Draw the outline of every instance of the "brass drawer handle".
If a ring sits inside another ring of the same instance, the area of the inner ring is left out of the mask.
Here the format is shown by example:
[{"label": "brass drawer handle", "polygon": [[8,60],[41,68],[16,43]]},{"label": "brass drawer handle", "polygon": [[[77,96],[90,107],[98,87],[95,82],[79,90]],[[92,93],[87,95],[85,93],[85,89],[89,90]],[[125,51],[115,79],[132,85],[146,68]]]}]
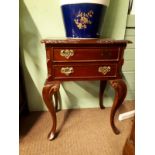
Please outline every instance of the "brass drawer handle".
[{"label": "brass drawer handle", "polygon": [[104,75],[105,75],[109,72],[111,71],[111,67],[109,66],[102,66],[98,68],[98,72],[100,72]]},{"label": "brass drawer handle", "polygon": [[64,49],[66,50],[61,50],[60,53],[60,55],[66,58],[67,59],[68,59],[72,56],[74,55],[74,50]]},{"label": "brass drawer handle", "polygon": [[66,74],[64,75],[69,76],[72,72],[73,74],[74,70],[73,67],[62,67],[61,69],[61,73]]}]

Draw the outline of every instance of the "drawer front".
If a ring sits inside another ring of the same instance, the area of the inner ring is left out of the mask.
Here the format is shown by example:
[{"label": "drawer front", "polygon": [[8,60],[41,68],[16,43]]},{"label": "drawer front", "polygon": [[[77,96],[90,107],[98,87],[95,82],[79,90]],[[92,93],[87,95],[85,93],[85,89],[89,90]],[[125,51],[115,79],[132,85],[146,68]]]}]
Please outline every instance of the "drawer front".
[{"label": "drawer front", "polygon": [[54,48],[53,51],[53,58],[55,62],[64,61],[82,61],[101,60],[114,61],[118,61],[119,58],[120,48],[89,48],[91,49],[85,48]]},{"label": "drawer front", "polygon": [[94,65],[90,64],[84,64],[78,65],[75,64],[71,65],[67,64],[63,65],[53,65],[53,71],[54,79],[80,79],[99,78],[103,78],[116,77],[117,69],[117,64],[105,64],[105,66],[102,62],[102,64],[98,64]]}]

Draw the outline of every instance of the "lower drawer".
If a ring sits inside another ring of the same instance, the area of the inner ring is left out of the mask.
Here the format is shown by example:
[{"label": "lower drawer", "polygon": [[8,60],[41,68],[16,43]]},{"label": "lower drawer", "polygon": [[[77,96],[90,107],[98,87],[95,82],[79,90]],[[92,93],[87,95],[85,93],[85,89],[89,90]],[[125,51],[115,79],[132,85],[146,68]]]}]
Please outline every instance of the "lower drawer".
[{"label": "lower drawer", "polygon": [[117,64],[109,64],[105,63],[107,64],[98,64],[94,65],[88,64],[74,65],[76,64],[70,65],[72,64],[64,65],[53,65],[53,73],[54,79],[87,79],[94,78],[98,79],[99,78],[103,78],[116,77],[117,73]]}]

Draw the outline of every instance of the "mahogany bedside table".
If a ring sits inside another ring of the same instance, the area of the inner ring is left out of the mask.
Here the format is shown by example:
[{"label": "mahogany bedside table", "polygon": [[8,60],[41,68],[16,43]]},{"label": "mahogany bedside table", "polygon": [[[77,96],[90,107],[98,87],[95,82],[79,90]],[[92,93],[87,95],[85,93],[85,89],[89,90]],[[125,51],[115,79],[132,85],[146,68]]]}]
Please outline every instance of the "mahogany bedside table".
[{"label": "mahogany bedside table", "polygon": [[67,81],[90,80],[100,80],[100,84],[99,103],[101,109],[104,109],[103,102],[103,94],[108,80],[111,85],[115,91],[115,95],[114,102],[112,106],[110,117],[110,121],[112,129],[115,134],[119,134],[119,131],[115,125],[114,121],[114,117],[117,110],[123,102],[126,96],[127,88],[125,83],[122,79],[121,69],[124,61],[123,56],[127,43],[131,43],[130,41],[124,40],[118,40],[96,39],[74,39],[56,40],[52,40],[47,39],[40,41],[45,44],[46,50],[47,63],[48,75],[42,92],[44,101],[51,115],[52,121],[52,128],[49,134],[49,140],[55,139],[56,127],[56,111],[58,106],[56,103],[55,107],[53,101],[51,98],[52,95],[55,95],[57,101],[57,92],[59,91],[60,83],[63,81]]}]

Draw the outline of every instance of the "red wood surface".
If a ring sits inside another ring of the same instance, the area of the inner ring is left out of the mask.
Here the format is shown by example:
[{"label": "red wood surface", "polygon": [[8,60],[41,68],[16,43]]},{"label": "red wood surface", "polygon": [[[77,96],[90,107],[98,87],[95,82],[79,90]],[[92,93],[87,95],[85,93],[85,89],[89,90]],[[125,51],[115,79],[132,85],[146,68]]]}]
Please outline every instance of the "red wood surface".
[{"label": "red wood surface", "polygon": [[[91,77],[89,78],[99,77],[97,78],[108,77],[116,77],[117,69],[117,64],[99,63],[94,65],[93,63],[91,64],[92,63],[87,64],[85,63],[81,65],[80,65],[76,63],[75,65],[75,63],[73,64],[56,65],[53,66],[53,72],[55,79],[62,78],[62,79],[67,78],[82,78],[80,77],[86,78],[84,77],[88,78]],[[73,67],[73,70],[74,72],[67,76],[65,74],[61,73],[61,68],[63,67]],[[100,72],[98,70],[99,67],[103,67],[101,66],[106,66],[106,67],[110,66],[111,68],[111,70],[105,75],[104,75]]]},{"label": "red wood surface", "polygon": [[[119,57],[120,48],[90,48],[86,47],[80,48],[67,47],[63,48],[54,48],[53,51],[53,61],[55,62],[60,61],[58,62],[62,61],[66,61],[71,62],[76,61],[77,63],[77,60],[82,61],[82,60],[85,61],[85,60],[88,61],[96,60],[113,61],[118,61]],[[61,50],[67,50],[65,49],[72,50],[73,50],[74,54],[68,58],[64,57],[66,56],[61,56]]]},{"label": "red wood surface", "polygon": [[52,43],[52,46],[63,46],[63,47],[67,45],[67,46],[70,45],[76,46],[79,45],[77,46],[81,45],[79,46],[85,45],[94,46],[98,45],[103,46],[101,45],[108,46],[108,45],[111,46],[115,45],[120,46],[126,46],[127,43],[132,43],[131,41],[127,40],[116,40],[110,39],[106,38],[108,39],[45,39],[41,40],[41,43],[45,43],[47,46],[48,44],[51,45]]}]

